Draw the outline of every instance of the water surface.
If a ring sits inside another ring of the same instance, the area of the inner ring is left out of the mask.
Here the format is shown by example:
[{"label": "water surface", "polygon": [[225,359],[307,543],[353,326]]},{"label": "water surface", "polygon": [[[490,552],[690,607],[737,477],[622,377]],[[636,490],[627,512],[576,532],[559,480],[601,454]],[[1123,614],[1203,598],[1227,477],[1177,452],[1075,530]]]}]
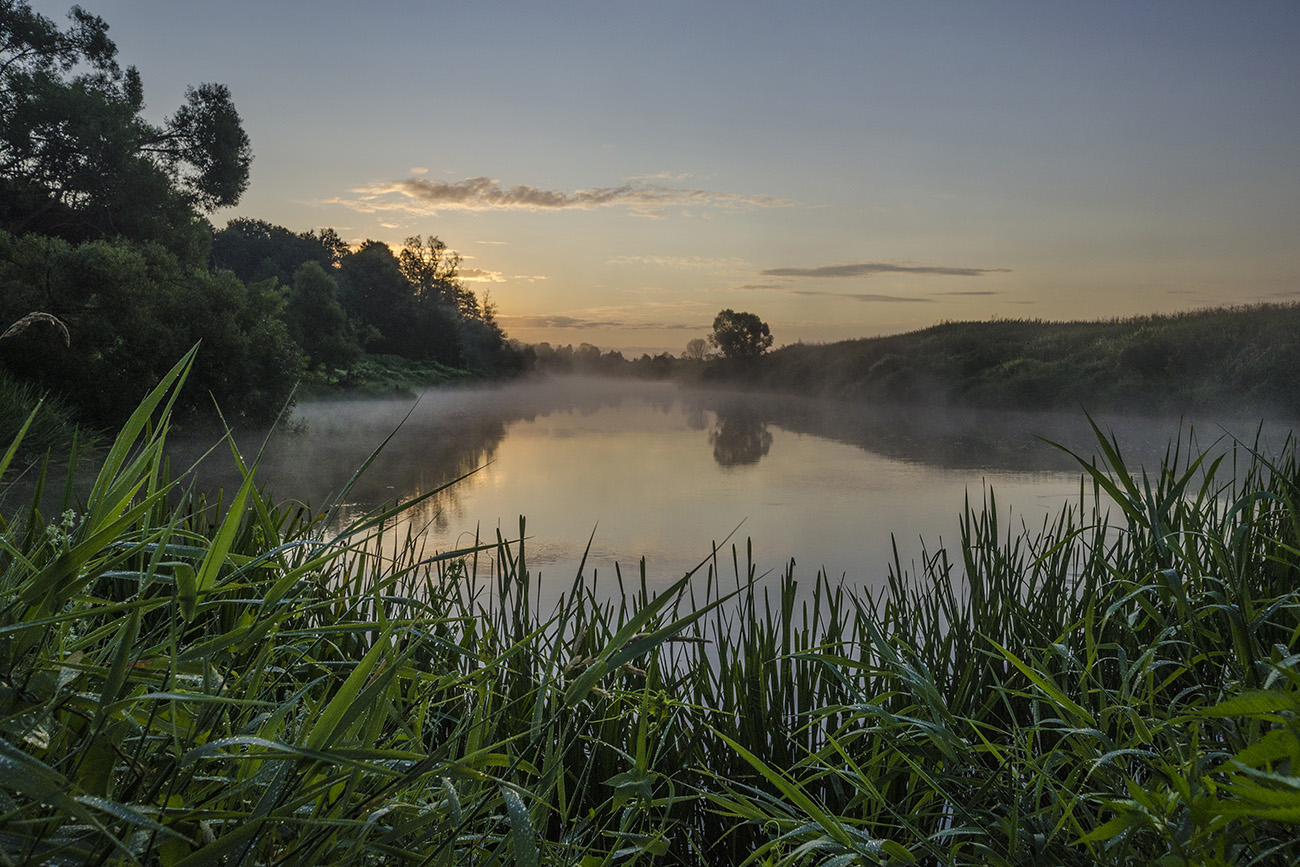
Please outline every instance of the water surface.
[{"label": "water surface", "polygon": [[[919,556],[923,545],[956,544],[964,501],[980,506],[991,491],[1009,526],[1037,525],[1081,494],[1079,463],[1049,439],[1087,458],[1096,450],[1086,416],[906,409],[868,409],[821,401],[685,389],[663,383],[577,378],[498,387],[430,390],[418,400],[349,400],[301,404],[295,411],[301,430],[272,437],[258,474],[272,493],[322,506],[332,501],[373,449],[392,436],[346,498],[342,519],[458,481],[412,510],[407,518],[430,552],[466,547],[476,539],[517,538],[524,518],[529,569],[553,593],[568,588],[588,547],[586,576],[612,583],[615,564],[634,577],[644,556],[649,583],[660,587],[695,567],[721,544],[726,575],[731,573],[731,545],[737,545],[742,564],[749,543],[759,572],[779,573],[793,560],[797,574],[812,578],[819,570],[857,584],[880,584],[896,544],[905,565]],[[1101,417],[1097,423],[1114,432],[1132,463],[1156,464],[1170,442],[1186,437],[1191,425],[1186,421]],[[1228,433],[1253,439],[1259,419],[1232,423],[1205,421],[1194,429],[1205,444]],[[235,477],[209,461],[204,477],[229,485]],[[1277,440],[1287,427],[1280,424],[1270,434]],[[245,451],[256,452],[258,442],[244,441]]]}]

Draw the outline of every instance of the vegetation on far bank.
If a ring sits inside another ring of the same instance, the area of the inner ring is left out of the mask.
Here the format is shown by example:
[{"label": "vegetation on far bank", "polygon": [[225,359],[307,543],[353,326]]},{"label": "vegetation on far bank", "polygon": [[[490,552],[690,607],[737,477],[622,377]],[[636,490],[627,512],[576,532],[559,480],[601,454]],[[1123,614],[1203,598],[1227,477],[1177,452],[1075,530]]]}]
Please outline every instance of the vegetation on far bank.
[{"label": "vegetation on far bank", "polygon": [[[717,340],[716,322],[712,345],[723,349],[723,356],[712,353],[704,339],[693,339],[679,358],[667,353],[633,359],[583,343],[578,349],[540,344],[522,352],[525,367],[545,372],[626,375],[891,405],[922,404],[1036,410],[1123,410],[1158,413],[1197,410],[1276,411],[1295,416],[1300,407],[1300,304],[1264,304],[1118,319],[1066,322],[1015,320],[948,322],[910,333],[821,344],[794,344],[769,352],[758,342],[767,326],[754,316],[753,337],[738,343],[731,339]],[[719,319],[748,316],[724,310]]]},{"label": "vegetation on far bank", "polygon": [[733,385],[880,403],[927,403],[1032,409],[1111,409],[1163,412],[1226,408],[1278,410],[1296,414],[1300,406],[1300,304],[1268,304],[1122,319],[1073,322],[1010,320],[945,323],[911,333],[818,345],[792,344],[748,362],[713,365],[704,378]]},{"label": "vegetation on far bank", "polygon": [[188,347],[202,343],[189,388],[175,408],[176,421],[215,416],[216,405],[230,422],[261,424],[273,419],[289,404],[295,388],[358,387],[364,390],[510,373],[518,367],[514,349],[497,323],[494,305],[459,280],[459,258],[435,237],[410,237],[398,252],[376,240],[349,246],[330,228],[297,232],[254,219],[237,219],[216,231],[206,214],[236,204],[248,185],[252,149],[228,89],[215,83],[188,89],[184,103],[161,125],[144,120],[144,83],[135,68],[122,66],[103,19],[74,7],[63,27],[18,0],[0,0],[0,329],[26,320],[28,325],[0,341],[0,433],[10,437],[41,395],[50,397],[40,423],[53,442],[68,443],[54,428],[112,429]]},{"label": "vegetation on far bank", "polygon": [[[604,603],[582,572],[553,611],[536,608],[525,541],[501,539],[436,556],[391,529],[406,503],[346,524],[271,500],[248,469],[239,488],[209,500],[163,468],[168,416],[191,356],[168,373],[126,424],[83,501],[69,484],[53,512],[0,486],[0,820],[0,855],[7,864],[525,864],[1006,865],[1293,864],[1300,816],[1300,466],[1293,441],[1274,449],[1241,445],[1220,459],[1178,442],[1161,468],[1129,468],[1115,443],[1099,437],[1097,459],[1081,462],[1080,498],[1037,529],[1008,527],[993,495],[964,512],[958,546],[927,550],[916,564],[887,564],[888,588],[873,593],[811,575],[758,579],[741,550],[718,550],[682,581],[652,593],[643,570],[614,576],[623,595]],[[1,485],[17,449],[0,458]]]}]

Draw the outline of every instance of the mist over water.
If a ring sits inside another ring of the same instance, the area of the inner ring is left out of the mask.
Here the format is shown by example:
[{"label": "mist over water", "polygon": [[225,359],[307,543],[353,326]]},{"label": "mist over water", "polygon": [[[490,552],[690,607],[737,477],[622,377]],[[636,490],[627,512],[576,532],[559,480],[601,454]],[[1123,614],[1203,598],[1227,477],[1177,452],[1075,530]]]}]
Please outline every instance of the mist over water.
[{"label": "mist over water", "polygon": [[[612,592],[615,562],[626,579],[636,580],[642,556],[651,587],[666,585],[700,563],[728,536],[718,560],[724,576],[732,575],[731,544],[737,545],[742,570],[749,538],[758,572],[780,573],[793,558],[797,575],[811,579],[819,569],[857,584],[881,584],[896,542],[905,567],[927,547],[958,543],[960,514],[967,497],[978,509],[991,489],[1008,527],[1035,526],[1081,494],[1079,463],[1045,438],[1090,458],[1097,445],[1085,415],[979,412],[944,409],[867,408],[795,397],[687,389],[664,383],[576,377],[495,387],[429,390],[418,400],[345,400],[301,404],[295,411],[298,429],[270,436],[257,475],[273,496],[321,507],[332,502],[375,448],[389,439],[348,495],[339,521],[455,483],[411,510],[406,519],[429,553],[466,547],[479,539],[519,538],[521,516],[526,520],[527,564],[547,596],[569,589],[590,538],[585,574]],[[1103,416],[1096,422],[1116,436],[1128,462],[1156,466],[1169,446],[1192,433],[1204,447],[1229,434],[1253,443],[1260,419],[1196,421]],[[199,469],[203,486],[233,488],[239,481],[226,450],[219,449]],[[1262,432],[1279,444],[1291,426],[1271,421]],[[262,441],[246,436],[239,445],[251,457]],[[179,456],[196,454],[202,442],[181,445]]]}]

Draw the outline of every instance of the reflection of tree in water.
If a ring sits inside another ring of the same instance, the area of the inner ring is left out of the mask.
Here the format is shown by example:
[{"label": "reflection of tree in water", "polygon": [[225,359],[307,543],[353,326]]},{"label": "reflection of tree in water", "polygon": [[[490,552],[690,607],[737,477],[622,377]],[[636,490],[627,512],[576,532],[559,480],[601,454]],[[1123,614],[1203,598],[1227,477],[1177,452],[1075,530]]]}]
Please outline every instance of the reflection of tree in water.
[{"label": "reflection of tree in water", "polygon": [[709,440],[713,448],[713,455],[718,464],[725,467],[755,464],[769,453],[774,435],[767,429],[767,425],[756,415],[743,411],[724,413],[719,411],[718,426],[709,433]]}]

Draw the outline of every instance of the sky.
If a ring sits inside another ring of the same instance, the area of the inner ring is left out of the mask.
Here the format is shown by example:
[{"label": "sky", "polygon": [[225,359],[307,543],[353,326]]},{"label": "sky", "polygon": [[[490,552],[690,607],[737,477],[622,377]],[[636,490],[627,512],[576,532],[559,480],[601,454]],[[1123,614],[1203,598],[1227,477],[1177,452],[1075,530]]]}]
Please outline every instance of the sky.
[{"label": "sky", "polygon": [[[322,0],[81,0],[108,23],[122,63],[142,72],[148,116],[160,121],[182,102],[185,86],[217,81],[229,86],[254,150],[250,187],[237,207],[210,215],[216,226],[247,216],[301,231],[329,226],[351,241],[436,235],[462,256],[462,275],[481,296],[489,292],[507,334],[529,343],[592,344],[628,354],[679,352],[725,308],[754,312],[770,325],[777,346],[900,333],[955,319],[1103,319],[1300,298],[1300,2],[874,2],[618,2],[337,2]],[[62,22],[70,4],[34,0],[32,8]]]}]

